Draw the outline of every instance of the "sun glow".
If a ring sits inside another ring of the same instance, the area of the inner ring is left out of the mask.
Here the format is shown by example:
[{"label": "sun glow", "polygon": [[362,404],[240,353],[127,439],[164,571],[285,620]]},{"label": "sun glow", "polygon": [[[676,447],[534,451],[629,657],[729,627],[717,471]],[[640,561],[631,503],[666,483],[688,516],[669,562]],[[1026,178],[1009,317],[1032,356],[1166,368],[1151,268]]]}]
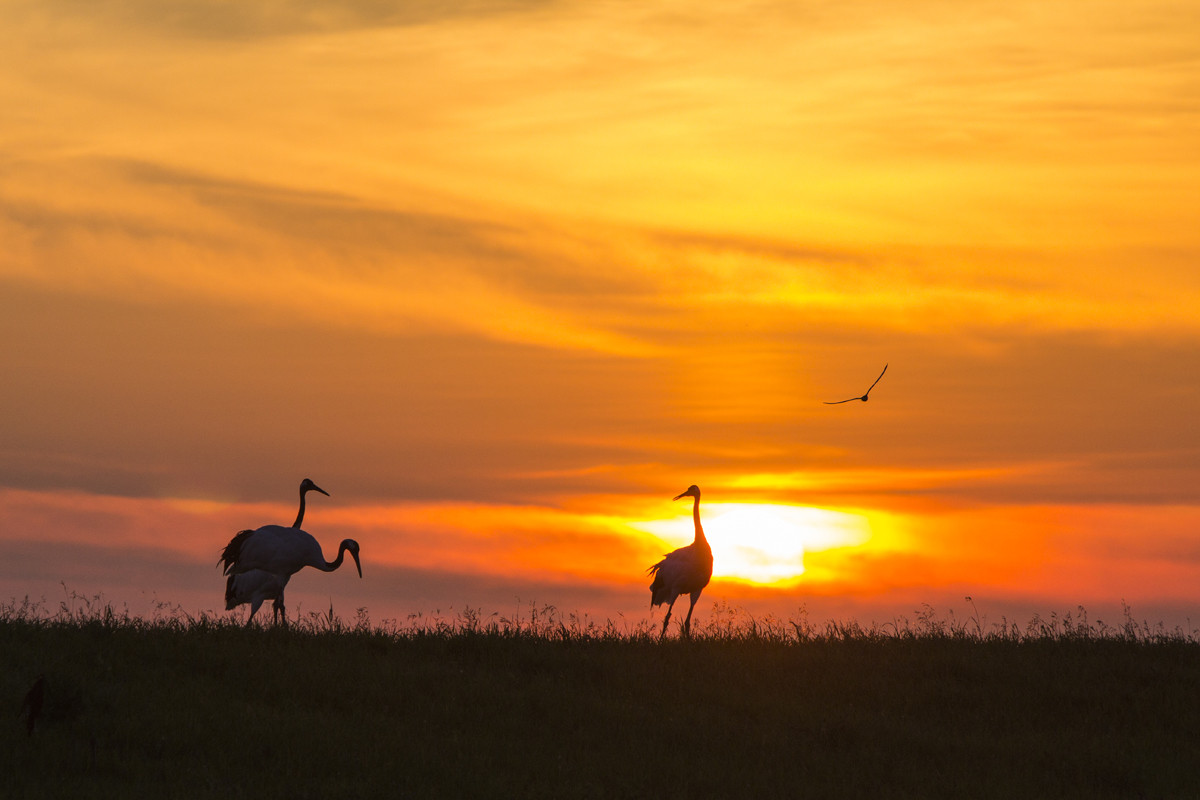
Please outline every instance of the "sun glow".
[{"label": "sun glow", "polygon": [[[713,550],[714,562],[713,577],[762,584],[785,584],[797,582],[805,572],[804,555],[809,552],[863,545],[870,537],[870,527],[865,517],[842,512],[798,506],[762,504],[704,504],[701,509],[703,528]],[[666,542],[676,541],[693,531],[690,516],[681,516],[676,519],[643,523],[635,526],[661,537]]]}]

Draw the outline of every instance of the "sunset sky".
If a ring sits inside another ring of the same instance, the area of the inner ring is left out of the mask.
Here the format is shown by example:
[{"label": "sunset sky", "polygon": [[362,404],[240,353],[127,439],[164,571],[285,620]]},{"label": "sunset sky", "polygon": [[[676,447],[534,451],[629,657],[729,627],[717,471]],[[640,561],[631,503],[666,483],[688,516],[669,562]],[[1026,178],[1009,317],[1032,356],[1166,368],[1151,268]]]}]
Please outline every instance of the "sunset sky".
[{"label": "sunset sky", "polygon": [[[670,499],[695,483],[717,567],[696,612],[701,623],[719,601],[758,614],[888,621],[923,607],[983,613],[991,622],[1077,608],[1110,622],[1125,601],[1139,618],[1200,626],[1200,6],[1192,2],[879,2],[578,2],[574,0],[283,0],[279,2],[0,0],[0,545],[0,600],[100,594],[139,613],[159,601],[192,611],[223,608],[217,552],[238,529],[293,520],[300,480],[309,476],[332,496],[311,496],[305,526],[332,556],[344,536],[361,542],[364,574],[301,572],[288,587],[289,608],[397,618],[472,607],[507,614],[532,601],[605,619],[652,620],[645,568],[693,537],[689,502]],[[888,364],[868,403],[824,404],[861,394]]]}]

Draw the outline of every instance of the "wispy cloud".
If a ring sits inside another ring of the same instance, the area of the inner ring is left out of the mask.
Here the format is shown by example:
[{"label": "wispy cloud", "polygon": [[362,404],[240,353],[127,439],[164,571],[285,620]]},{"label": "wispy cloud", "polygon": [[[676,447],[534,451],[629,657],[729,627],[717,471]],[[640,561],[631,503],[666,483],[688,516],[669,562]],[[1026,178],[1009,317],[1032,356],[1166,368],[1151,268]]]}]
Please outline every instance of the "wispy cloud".
[{"label": "wispy cloud", "polygon": [[[612,295],[617,282],[593,264],[588,272],[566,270],[537,247],[521,243],[539,235],[486,220],[426,212],[373,207],[352,198],[208,178],[140,164],[72,162],[53,173],[74,191],[73,207],[63,209],[45,198],[2,197],[2,223],[20,256],[0,260],[0,271],[21,280],[77,291],[123,295],[135,283],[140,298],[186,298],[250,309],[266,318],[296,313],[326,324],[389,332],[464,330],[498,339],[636,355],[652,348],[619,331],[591,324],[583,311],[590,291]],[[106,176],[104,195],[73,177],[80,172]],[[566,313],[552,301],[568,300],[575,313]],[[9,190],[21,184],[10,177]]]},{"label": "wispy cloud", "polygon": [[302,34],[342,32],[363,29],[419,25],[533,11],[552,4],[551,0],[356,0],[347,3],[334,0],[285,0],[281,2],[215,3],[208,0],[189,0],[165,6],[148,0],[104,0],[100,2],[80,2],[76,0],[58,0],[52,3],[27,3],[11,0],[6,5],[19,17],[50,15],[92,19],[117,28],[146,30],[186,38],[233,40]]}]

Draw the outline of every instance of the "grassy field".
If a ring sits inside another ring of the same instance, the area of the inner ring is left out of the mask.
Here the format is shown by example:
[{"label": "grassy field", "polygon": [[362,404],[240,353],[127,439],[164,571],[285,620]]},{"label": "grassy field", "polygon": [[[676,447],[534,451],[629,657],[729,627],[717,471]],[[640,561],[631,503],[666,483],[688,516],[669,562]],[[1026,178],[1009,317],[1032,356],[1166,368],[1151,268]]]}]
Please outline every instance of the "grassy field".
[{"label": "grassy field", "polygon": [[[27,605],[0,606],[0,697],[4,704],[3,797],[555,797],[956,797],[1200,798],[1200,646],[1194,635],[1127,624],[1117,628],[1090,625],[1082,615],[986,628],[976,620],[956,624],[925,617],[880,628],[747,620],[720,608],[689,640],[657,641],[648,628],[595,623],[531,608],[524,619],[481,618],[469,611],[451,620],[419,619],[381,625],[313,615],[286,629],[244,628],[224,620],[168,612],[144,621],[88,603],[48,614]],[[45,704],[31,736],[19,712],[24,695],[40,674],[44,676]]]}]

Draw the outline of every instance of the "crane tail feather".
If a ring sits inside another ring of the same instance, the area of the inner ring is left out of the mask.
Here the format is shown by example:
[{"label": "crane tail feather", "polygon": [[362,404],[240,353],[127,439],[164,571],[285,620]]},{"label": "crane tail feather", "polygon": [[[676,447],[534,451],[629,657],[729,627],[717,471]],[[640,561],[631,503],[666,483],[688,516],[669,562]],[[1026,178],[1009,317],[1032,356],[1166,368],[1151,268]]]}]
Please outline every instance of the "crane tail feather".
[{"label": "crane tail feather", "polygon": [[240,558],[242,548],[245,542],[255,531],[250,529],[239,531],[223,549],[217,563],[219,566],[223,564],[223,574],[229,574],[230,571]]},{"label": "crane tail feather", "polygon": [[652,566],[647,570],[647,574],[653,576],[653,580],[649,587],[651,592],[651,607],[662,604],[669,601],[669,591],[663,574],[660,570],[666,562],[665,558],[664,560]]}]

